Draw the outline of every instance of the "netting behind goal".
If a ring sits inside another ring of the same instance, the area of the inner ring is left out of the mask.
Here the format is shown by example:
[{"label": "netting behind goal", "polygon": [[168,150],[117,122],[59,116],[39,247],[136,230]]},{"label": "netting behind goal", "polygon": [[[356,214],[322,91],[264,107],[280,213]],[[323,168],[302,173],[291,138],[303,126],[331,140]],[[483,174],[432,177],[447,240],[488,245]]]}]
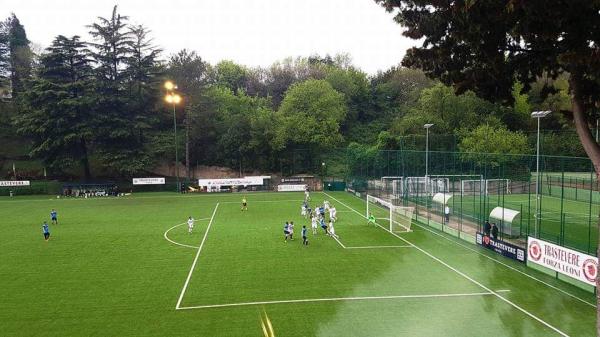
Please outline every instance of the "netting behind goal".
[{"label": "netting behind goal", "polygon": [[485,189],[486,195],[496,195],[509,194],[510,192],[510,180],[508,179],[487,179],[485,182]]},{"label": "netting behind goal", "polygon": [[406,232],[411,231],[411,227],[414,210],[414,207],[406,207],[393,205],[391,202],[373,196],[367,195],[367,204],[366,217],[373,215],[375,218],[377,223],[387,228],[391,232]]},{"label": "netting behind goal", "polygon": [[510,194],[510,179],[487,179],[485,180],[461,180],[461,191],[462,195],[491,195]]},{"label": "netting behind goal", "polygon": [[445,193],[449,192],[450,184],[448,178],[442,177],[407,177],[404,181],[404,195],[408,197],[411,196],[431,196],[437,193]]},{"label": "netting behind goal", "polygon": [[481,179],[476,179],[478,180],[461,180],[461,194],[464,195],[479,195],[483,193],[484,191],[485,185],[485,181]]}]

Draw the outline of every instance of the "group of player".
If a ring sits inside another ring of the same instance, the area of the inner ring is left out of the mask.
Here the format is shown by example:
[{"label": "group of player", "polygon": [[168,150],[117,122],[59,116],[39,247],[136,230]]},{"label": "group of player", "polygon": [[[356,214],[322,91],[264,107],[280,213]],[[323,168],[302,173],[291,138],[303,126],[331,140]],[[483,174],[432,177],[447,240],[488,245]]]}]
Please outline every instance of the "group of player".
[{"label": "group of player", "polygon": [[[320,226],[323,230],[326,235],[329,235],[337,238],[335,231],[334,222],[337,221],[337,211],[335,207],[331,205],[328,201],[324,201],[323,205],[316,205],[314,211],[313,210],[305,199],[301,207],[301,216],[309,220],[310,218],[313,235],[316,235],[318,226]],[[326,225],[326,212],[330,213],[329,214],[329,221]]]},{"label": "group of player", "polygon": [[[302,203],[301,208],[301,216],[310,220],[313,235],[318,234],[318,227],[320,226],[326,235],[336,238],[339,238],[336,233],[334,224],[337,220],[337,209],[327,201],[325,201],[320,205],[315,205],[314,209],[310,207],[309,200],[310,202],[310,195],[307,189],[305,193],[305,199]],[[294,229],[294,225],[293,221],[287,221],[284,225],[284,241],[293,240]],[[308,230],[304,224],[302,227],[302,233],[303,245],[308,246]],[[329,212],[329,220],[326,224],[326,212]]]},{"label": "group of player", "polygon": [[[47,222],[48,221],[44,221],[42,225],[42,230],[45,242],[46,240],[47,242],[50,238],[50,233],[49,226]],[[51,222],[54,226],[58,224],[57,215],[57,211],[53,208],[50,213]]]}]

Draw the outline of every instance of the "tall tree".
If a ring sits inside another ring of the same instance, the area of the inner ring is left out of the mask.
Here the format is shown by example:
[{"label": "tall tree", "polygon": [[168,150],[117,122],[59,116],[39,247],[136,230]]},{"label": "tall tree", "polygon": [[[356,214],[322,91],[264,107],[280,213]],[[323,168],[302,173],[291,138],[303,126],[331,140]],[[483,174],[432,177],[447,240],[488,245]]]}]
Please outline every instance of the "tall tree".
[{"label": "tall tree", "polygon": [[10,70],[10,76],[12,92],[12,96],[16,98],[19,94],[25,90],[25,83],[31,76],[33,55],[30,48],[30,42],[27,37],[24,27],[14,13],[7,19],[6,24],[9,54]]},{"label": "tall tree", "polygon": [[[169,59],[167,74],[178,85],[178,89],[184,96],[184,103],[183,116],[185,128],[185,150],[186,176],[190,179],[190,162],[191,158],[190,149],[190,128],[192,124],[191,117],[200,115],[200,110],[192,111],[199,106],[199,100],[202,94],[202,89],[210,82],[209,72],[210,68],[208,63],[203,60],[196,52],[183,49]],[[207,149],[202,146],[198,148]]]},{"label": "tall tree", "polygon": [[10,56],[9,37],[7,23],[8,20],[4,22],[0,22],[0,99],[7,97],[10,93],[10,84],[9,80],[10,76]]},{"label": "tall tree", "polygon": [[281,119],[281,123],[277,133],[276,146],[279,149],[287,148],[289,150],[299,146],[315,151],[326,148],[334,148],[340,145],[343,140],[340,130],[340,126],[345,120],[347,113],[347,107],[344,95],[338,92],[326,80],[309,80],[292,85],[288,91],[278,111]]},{"label": "tall tree", "polygon": [[98,152],[106,166],[124,175],[129,175],[147,169],[151,162],[150,152],[145,151],[143,140],[140,136],[143,123],[138,123],[139,111],[130,109],[131,97],[128,89],[131,74],[128,62],[135,58],[132,46],[136,43],[132,32],[127,25],[128,17],[119,14],[115,5],[109,18],[99,17],[97,22],[90,25],[90,35],[94,38],[92,56],[95,63],[95,90],[94,107],[97,118],[96,132],[102,136],[97,138]]},{"label": "tall tree", "polygon": [[127,83],[129,90],[129,97],[127,109],[133,122],[133,128],[138,131],[139,143],[146,144],[145,133],[151,131],[153,125],[157,120],[155,112],[157,102],[160,98],[160,77],[163,71],[159,58],[161,50],[156,47],[152,44],[152,40],[149,36],[150,31],[142,25],[128,27],[131,37],[129,44],[130,52],[129,57],[125,60],[127,77]]},{"label": "tall tree", "polygon": [[42,56],[39,76],[32,81],[30,90],[22,93],[23,111],[16,117],[15,121],[19,132],[33,138],[33,146],[31,152],[33,157],[42,159],[46,166],[57,172],[81,164],[85,178],[89,179],[91,175],[88,156],[90,144],[94,134],[93,125],[94,116],[91,112],[89,99],[91,68],[85,43],[77,36],[70,37],[58,36],[53,41],[46,54]]},{"label": "tall tree", "polygon": [[[569,89],[571,96],[571,106],[570,111],[577,133],[586,152],[593,164],[597,175],[600,179],[600,147],[591,133],[590,123],[594,117],[594,110],[600,103],[600,0],[546,1],[542,0],[522,1],[462,1],[410,0],[374,0],[395,14],[395,20],[406,28],[403,33],[407,37],[423,40],[422,46],[409,49],[403,61],[403,65],[423,68],[427,74],[455,87],[459,93],[470,89],[491,101],[511,102],[511,91],[514,81],[518,80],[527,87],[538,78],[544,76],[555,78],[562,74],[569,74]],[[600,310],[598,310],[598,330],[600,334]],[[600,291],[596,299],[600,305]],[[600,287],[600,277],[596,284]]]}]

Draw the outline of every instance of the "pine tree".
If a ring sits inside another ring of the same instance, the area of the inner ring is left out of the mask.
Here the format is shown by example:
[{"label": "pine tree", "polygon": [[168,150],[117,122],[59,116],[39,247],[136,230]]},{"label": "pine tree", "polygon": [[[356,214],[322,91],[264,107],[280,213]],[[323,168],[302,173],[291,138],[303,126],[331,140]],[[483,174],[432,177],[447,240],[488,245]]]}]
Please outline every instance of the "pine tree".
[{"label": "pine tree", "polygon": [[12,91],[12,95],[15,99],[19,94],[25,90],[25,82],[31,77],[32,71],[32,63],[33,55],[30,48],[30,42],[27,37],[24,27],[14,13],[7,19],[6,24],[9,55],[10,71],[10,78]]},{"label": "pine tree", "polygon": [[95,87],[94,108],[96,116],[96,125],[98,152],[106,166],[117,171],[122,174],[129,175],[147,168],[150,164],[150,157],[144,146],[137,121],[139,116],[135,110],[130,109],[132,105],[130,90],[131,70],[128,63],[134,57],[132,47],[135,43],[135,39],[127,24],[128,17],[119,15],[116,5],[110,18],[99,17],[98,22],[89,26],[91,35],[94,39],[92,55],[96,65],[95,72]]},{"label": "pine tree", "polygon": [[15,120],[18,131],[33,138],[32,156],[43,160],[46,166],[57,172],[81,164],[86,180],[91,177],[88,155],[90,143],[94,135],[93,121],[94,117],[90,110],[91,76],[92,70],[85,43],[77,36],[70,38],[63,36],[57,36],[45,54],[41,58],[39,76],[31,81],[31,87],[25,92],[21,93],[22,110]]}]

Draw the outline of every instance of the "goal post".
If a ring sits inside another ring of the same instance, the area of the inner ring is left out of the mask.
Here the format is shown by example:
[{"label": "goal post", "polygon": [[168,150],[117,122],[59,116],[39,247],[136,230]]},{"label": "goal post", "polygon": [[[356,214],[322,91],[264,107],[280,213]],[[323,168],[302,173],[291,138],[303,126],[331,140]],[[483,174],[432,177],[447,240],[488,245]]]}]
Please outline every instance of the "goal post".
[{"label": "goal post", "polygon": [[506,194],[510,194],[510,179],[487,179],[483,180],[461,180],[461,195],[475,195],[479,194],[490,195]]},{"label": "goal post", "polygon": [[485,189],[486,195],[495,195],[510,194],[510,179],[487,179],[485,182]]},{"label": "goal post", "polygon": [[481,194],[484,192],[485,186],[485,180],[481,179],[473,180],[468,179],[470,180],[461,180],[461,193],[463,196],[466,195],[476,195]]},{"label": "goal post", "polygon": [[373,215],[376,221],[378,220],[381,222],[386,224],[389,232],[407,232],[411,231],[411,227],[414,210],[414,207],[397,206],[386,200],[369,195],[367,195],[366,217]]}]

